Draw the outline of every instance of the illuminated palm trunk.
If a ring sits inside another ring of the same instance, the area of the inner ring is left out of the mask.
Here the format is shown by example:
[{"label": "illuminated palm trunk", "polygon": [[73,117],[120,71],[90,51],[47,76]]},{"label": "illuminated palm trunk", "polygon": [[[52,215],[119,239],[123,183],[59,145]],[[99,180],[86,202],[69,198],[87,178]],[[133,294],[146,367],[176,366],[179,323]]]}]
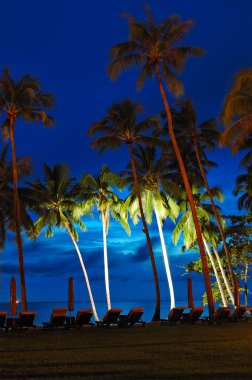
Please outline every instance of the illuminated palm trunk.
[{"label": "illuminated palm trunk", "polygon": [[105,216],[103,212],[101,212],[102,219],[103,237],[104,258],[104,263],[105,281],[106,294],[107,306],[108,310],[111,309],[110,289],[109,284],[108,262],[107,245],[107,232]]},{"label": "illuminated palm trunk", "polygon": [[20,279],[21,299],[22,311],[27,311],[27,303],[26,290],[25,279],[24,266],[23,251],[21,233],[21,224],[20,205],[18,191],[18,177],[17,166],[15,146],[14,131],[14,118],[10,116],[10,134],[12,150],[13,174],[13,192],[14,202],[15,222],[16,238],[18,250],[18,254],[19,268]]},{"label": "illuminated palm trunk", "polygon": [[[231,259],[225,236],[220,219],[218,212],[216,208],[215,204],[210,187],[209,187],[205,172],[201,161],[198,145],[197,143],[194,143],[194,148],[196,155],[201,174],[209,197],[211,202],[212,207],[214,214],[215,219],[220,233],[223,244],[224,249],[227,259],[231,277],[233,286],[233,289],[235,289],[235,278],[231,261]],[[234,299],[233,295],[231,299]]]},{"label": "illuminated palm trunk", "polygon": [[244,281],[245,295],[245,306],[248,306],[248,280],[247,282],[248,278],[248,262],[246,262],[245,267]]},{"label": "illuminated palm trunk", "polygon": [[156,321],[160,320],[160,292],[158,276],[155,262],[154,255],[148,229],[145,217],[144,215],[142,201],[140,191],[137,175],[134,159],[132,147],[129,143],[128,145],[133,175],[135,187],[136,194],[138,199],[139,207],[141,218],[143,224],[144,232],[146,236],[147,244],[151,261],[152,269],[154,278],[156,295],[156,303],[155,310],[154,314],[152,318],[152,321]]},{"label": "illuminated palm trunk", "polygon": [[97,314],[95,305],[92,293],[91,288],[88,277],[86,269],[79,249],[76,241],[69,228],[66,225],[66,228],[68,232],[75,247],[80,263],[86,283],[87,288],[89,296],[92,309],[94,317],[96,321],[99,321],[98,315]]},{"label": "illuminated palm trunk", "polygon": [[163,257],[165,269],[166,271],[167,279],[169,287],[170,295],[170,299],[171,303],[170,308],[171,309],[175,307],[175,298],[173,284],[170,268],[168,257],[168,253],[167,252],[162,228],[159,216],[158,217],[158,213],[155,207],[154,206],[154,210],[157,222],[161,244]]},{"label": "illuminated palm trunk", "polygon": [[226,275],[222,264],[219,256],[218,252],[214,246],[213,244],[213,250],[214,252],[219,265],[224,282],[230,298],[233,305],[235,305],[234,295],[233,295],[229,281]]},{"label": "illuminated palm trunk", "polygon": [[228,307],[227,302],[223,289],[218,272],[213,259],[212,254],[204,237],[202,235],[206,251],[210,260],[212,266],[217,282],[221,296],[222,302],[224,307]]},{"label": "illuminated palm trunk", "polygon": [[201,258],[206,291],[209,311],[209,317],[211,323],[214,319],[215,309],[209,271],[206,254],[205,252],[201,229],[198,217],[194,200],[191,188],[186,171],[173,129],[173,125],[172,118],[167,98],[165,92],[158,64],[156,64],[156,73],[159,87],[162,99],[164,103],[167,118],[168,126],[169,133],[175,154],[178,162],[185,187],[192,214],[196,232]]}]

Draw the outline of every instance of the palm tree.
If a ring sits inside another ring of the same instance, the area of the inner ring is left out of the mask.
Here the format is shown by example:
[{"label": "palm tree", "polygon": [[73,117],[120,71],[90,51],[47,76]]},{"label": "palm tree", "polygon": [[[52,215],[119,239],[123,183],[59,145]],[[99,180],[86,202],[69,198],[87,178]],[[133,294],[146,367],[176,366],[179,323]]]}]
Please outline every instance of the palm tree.
[{"label": "palm tree", "polygon": [[87,230],[81,219],[83,215],[88,213],[88,209],[84,209],[83,204],[80,206],[76,201],[77,193],[73,191],[74,179],[69,177],[69,168],[64,164],[56,165],[52,168],[45,164],[44,165],[45,179],[43,184],[39,179],[29,183],[29,190],[27,193],[27,199],[30,209],[39,215],[39,217],[34,224],[34,229],[29,232],[28,236],[32,239],[36,238],[44,228],[46,228],[45,237],[49,238],[53,236],[55,227],[66,229],[73,243],[77,253],[86,283],[91,305],[95,319],[99,321],[87,273],[81,253],[77,244],[78,238],[78,233],[74,225],[76,222],[81,230]]},{"label": "palm tree", "polygon": [[204,183],[210,201],[213,209],[214,215],[222,240],[230,271],[233,287],[235,290],[235,278],[231,261],[231,259],[221,222],[207,178],[203,163],[209,164],[205,151],[207,149],[213,149],[219,138],[219,132],[216,125],[215,120],[211,119],[197,125],[197,116],[191,99],[176,103],[180,108],[172,111],[173,121],[177,138],[182,140],[181,142],[184,146],[192,143],[198,164]]},{"label": "palm tree", "polygon": [[112,186],[120,183],[121,179],[119,175],[110,171],[106,165],[103,165],[99,175],[95,177],[89,174],[84,175],[80,183],[80,193],[82,197],[93,205],[95,204],[99,212],[102,223],[103,237],[104,263],[105,282],[107,305],[108,310],[111,309],[111,305],[109,281],[108,264],[107,241],[107,237],[110,221],[110,215],[122,225],[128,234],[130,234],[130,228],[127,221],[127,211],[123,201],[119,199],[115,192],[113,190]]},{"label": "palm tree", "polygon": [[[218,287],[221,295],[222,301],[224,306],[227,306],[227,301],[225,295],[215,262],[209,246],[209,242],[213,242],[217,239],[211,221],[214,215],[211,206],[204,202],[210,200],[207,193],[200,194],[200,190],[197,186],[193,186],[193,190],[195,199],[197,199],[197,211],[199,219],[201,224],[202,236],[203,242],[215,276],[217,281]],[[192,213],[190,209],[188,209],[187,201],[184,195],[181,200],[180,208],[183,213],[181,217],[178,221],[172,235],[172,237],[174,244],[177,244],[180,237],[183,232],[184,238],[184,247],[188,249],[194,246],[197,238],[195,226],[193,222]],[[219,188],[216,187],[211,189],[211,193],[220,200],[222,199],[222,194]]]},{"label": "palm tree", "polygon": [[236,182],[236,186],[234,190],[233,189],[233,194],[236,196],[240,194],[240,196],[238,200],[238,209],[240,210],[244,209],[246,210],[248,214],[252,214],[252,165],[248,167],[246,173],[241,174],[237,177]]},{"label": "palm tree", "polygon": [[[13,174],[12,162],[7,161],[7,152],[8,146],[4,145],[0,158],[0,251],[4,248],[6,241],[6,235],[7,229],[15,233],[15,217],[13,203],[13,187],[12,189],[13,181]],[[22,157],[17,159],[17,166],[18,176],[21,180],[31,173],[31,166],[29,157]],[[21,224],[25,229],[29,229],[33,226],[32,220],[27,213],[25,204],[22,200],[22,189],[18,189],[21,194],[20,212],[21,216]]]},{"label": "palm tree", "polygon": [[140,212],[144,230],[146,236],[149,253],[151,261],[155,284],[156,296],[156,305],[154,314],[152,320],[160,320],[160,292],[158,278],[155,261],[148,229],[144,214],[138,180],[133,153],[133,144],[147,143],[149,144],[160,141],[159,139],[143,135],[144,132],[152,128],[156,129],[159,125],[159,120],[155,117],[150,117],[138,122],[137,119],[138,114],[143,110],[140,104],[136,102],[134,103],[128,100],[124,100],[119,103],[113,104],[107,112],[107,115],[100,121],[95,123],[89,130],[89,135],[100,134],[92,143],[92,148],[98,148],[100,152],[110,148],[115,149],[120,147],[124,143],[128,148],[136,192],[139,204]]},{"label": "palm tree", "polygon": [[168,123],[169,133],[174,151],[177,159],[183,180],[192,212],[197,235],[202,262],[209,308],[210,320],[214,315],[214,303],[208,266],[199,222],[191,188],[177,141],[173,129],[172,117],[167,97],[165,91],[164,83],[166,83],[170,92],[179,97],[183,92],[183,87],[182,83],[176,76],[174,72],[182,71],[186,60],[190,56],[197,56],[202,55],[203,51],[199,48],[187,46],[177,46],[177,42],[181,40],[187,33],[193,24],[192,19],[182,23],[179,17],[174,15],[169,17],[162,23],[156,24],[149,8],[150,7],[146,7],[147,21],[142,23],[138,22],[133,16],[127,15],[129,26],[129,40],[114,46],[111,50],[111,54],[112,60],[108,68],[109,74],[112,80],[115,80],[121,72],[133,66],[142,67],[141,72],[137,82],[137,88],[141,88],[146,78],[156,76],[164,105]]},{"label": "palm tree", "polygon": [[252,133],[252,68],[240,70],[236,77],[233,86],[225,97],[222,115],[223,124],[228,127],[222,134],[220,142],[223,145],[229,146],[235,154],[244,144],[249,133]]},{"label": "palm tree", "polygon": [[38,80],[28,75],[23,76],[20,81],[16,82],[12,79],[8,68],[5,69],[0,79],[0,110],[5,112],[5,121],[0,125],[5,139],[10,137],[12,150],[13,174],[13,185],[16,234],[18,250],[18,254],[20,279],[22,310],[27,311],[27,302],[24,270],[23,255],[21,232],[21,226],[20,205],[18,193],[18,177],[16,153],[15,142],[15,137],[14,133],[17,119],[22,119],[31,122],[41,122],[45,125],[52,125],[53,119],[45,113],[45,109],[53,106],[53,99],[51,94],[43,93],[41,86]]},{"label": "palm tree", "polygon": [[[170,181],[169,176],[169,168],[166,161],[162,155],[158,160],[156,157],[156,148],[139,146],[138,149],[134,150],[135,163],[140,185],[142,201],[147,223],[152,224],[152,215],[154,211],[158,228],[164,263],[170,294],[171,309],[175,307],[175,297],[173,283],[165,241],[162,226],[164,221],[169,217],[174,222],[179,213],[179,208],[173,198],[173,193],[177,193],[178,189],[175,183]],[[134,223],[138,222],[139,209],[137,199],[133,190],[126,202],[129,206],[130,212]],[[127,183],[133,185],[133,179],[131,173],[125,170],[122,174],[126,177]]]}]

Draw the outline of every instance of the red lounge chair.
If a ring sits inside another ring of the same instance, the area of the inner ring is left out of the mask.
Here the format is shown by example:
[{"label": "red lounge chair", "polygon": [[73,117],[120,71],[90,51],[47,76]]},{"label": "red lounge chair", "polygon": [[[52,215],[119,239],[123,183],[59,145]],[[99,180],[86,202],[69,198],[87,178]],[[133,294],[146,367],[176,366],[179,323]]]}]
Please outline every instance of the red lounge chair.
[{"label": "red lounge chair", "polygon": [[140,324],[144,327],[146,322],[143,322],[141,318],[143,314],[143,308],[133,308],[129,311],[128,315],[121,315],[119,316],[118,327],[131,327],[135,324]]},{"label": "red lounge chair", "polygon": [[35,315],[36,317],[37,312],[30,312],[26,311],[28,312],[20,312],[16,321],[16,327],[19,329],[23,328],[27,328],[31,327],[35,328],[36,326],[34,323]]},{"label": "red lounge chair", "polygon": [[183,311],[188,307],[174,307],[176,308],[172,308],[169,313],[167,319],[161,319],[161,324],[166,323],[164,322],[169,322],[169,323],[174,325],[182,319]]},{"label": "red lounge chair", "polygon": [[[231,308],[227,307],[219,307],[215,312],[215,314],[213,322],[217,324],[221,324],[224,321],[228,321],[229,316],[232,310]],[[203,320],[209,323],[209,317],[204,317]]]},{"label": "red lounge chair", "polygon": [[247,308],[241,306],[234,309],[233,313],[228,316],[228,321],[235,322],[236,322],[243,319],[247,321],[249,319],[245,315]]},{"label": "red lounge chair", "polygon": [[68,309],[66,308],[54,308],[51,315],[50,320],[47,322],[43,322],[44,329],[45,328],[49,329],[51,328],[55,328],[62,327],[67,328],[66,319],[67,318],[66,315]]},{"label": "red lounge chair", "polygon": [[98,327],[103,326],[108,327],[111,325],[117,325],[118,320],[119,316],[122,311],[122,309],[112,308],[109,310],[108,310],[104,316],[101,321],[96,322],[97,326]]},{"label": "red lounge chair", "polygon": [[88,325],[93,327],[94,325],[95,324],[91,322],[92,314],[93,316],[92,309],[79,309],[77,313],[74,321],[74,325],[77,326],[81,327],[84,325]]},{"label": "red lounge chair", "polygon": [[198,321],[203,321],[203,319],[200,319],[201,316],[203,312],[203,306],[199,307],[195,307],[191,308],[190,312],[188,313],[184,313],[182,314],[182,318],[181,322],[186,323],[194,324]]},{"label": "red lounge chair", "polygon": [[0,329],[2,333],[2,329],[5,329],[6,330],[7,312],[0,312]]}]

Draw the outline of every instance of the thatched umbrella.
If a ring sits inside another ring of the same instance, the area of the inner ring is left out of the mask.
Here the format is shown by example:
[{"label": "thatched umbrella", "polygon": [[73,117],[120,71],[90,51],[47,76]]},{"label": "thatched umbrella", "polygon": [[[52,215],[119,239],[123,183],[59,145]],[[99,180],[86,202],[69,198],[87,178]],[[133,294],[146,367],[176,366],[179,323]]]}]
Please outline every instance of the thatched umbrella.
[{"label": "thatched umbrella", "polygon": [[[14,277],[12,275],[10,286],[10,312],[12,316],[15,316],[17,314],[17,304],[16,287],[16,281]],[[13,319],[13,329],[15,326],[15,317]]]},{"label": "thatched umbrella", "polygon": [[10,312],[12,316],[16,315],[17,311],[17,304],[16,287],[16,281],[14,277],[11,278],[10,289]]},{"label": "thatched umbrella", "polygon": [[193,292],[192,287],[192,279],[190,278],[187,279],[188,295],[188,308],[193,308],[194,306]]},{"label": "thatched umbrella", "polygon": [[68,310],[70,313],[70,325],[72,321],[71,320],[71,313],[74,309],[74,290],[73,281],[73,277],[71,277],[69,278],[68,289]]}]

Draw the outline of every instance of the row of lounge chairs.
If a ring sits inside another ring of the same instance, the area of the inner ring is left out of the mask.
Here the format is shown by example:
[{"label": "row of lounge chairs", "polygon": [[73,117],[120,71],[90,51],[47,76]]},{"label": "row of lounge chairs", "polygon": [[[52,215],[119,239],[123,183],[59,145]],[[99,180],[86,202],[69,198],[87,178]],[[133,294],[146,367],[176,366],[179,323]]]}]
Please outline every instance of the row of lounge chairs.
[{"label": "row of lounge chairs", "polygon": [[[81,327],[87,325],[92,327],[96,324],[99,327],[109,327],[110,325],[114,325],[120,328],[127,327],[131,327],[137,324],[144,327],[146,322],[142,321],[143,308],[132,308],[127,315],[121,315],[122,309],[113,308],[106,312],[106,313],[102,319],[94,324],[91,320],[93,314],[91,309],[82,309],[77,312],[75,316],[71,317],[67,316],[67,308],[54,308],[49,321],[47,322],[43,322],[44,329],[62,328]],[[201,322],[205,323],[209,322],[208,317],[202,317],[203,311],[203,307],[193,307],[189,312],[185,312],[186,307],[174,307],[169,313],[167,319],[161,319],[161,323],[167,323],[171,324],[182,323],[187,323],[194,324],[197,322]],[[7,312],[0,312],[0,330],[8,331],[10,329],[14,330],[19,329],[32,327],[35,328],[34,320],[37,313],[35,312],[20,312],[17,318],[7,318]],[[252,317],[246,316],[245,312],[249,310],[245,307],[240,307],[233,309],[226,307],[219,307],[215,313],[214,322],[218,324],[224,322],[235,322],[239,320],[247,320]],[[252,314],[252,309],[249,309],[251,316]]]},{"label": "row of lounge chairs", "polygon": [[[95,324],[91,320],[93,314],[91,309],[82,309],[78,311],[74,317],[67,316],[67,308],[54,308],[49,321],[41,323],[45,329],[61,328],[81,327],[85,325],[93,327]],[[113,308],[108,311],[100,321],[95,323],[99,327],[108,327],[111,325],[115,325],[121,328],[124,327],[131,327],[137,324],[144,326],[145,322],[141,320],[143,313],[143,308],[132,308],[127,315],[121,315],[122,309],[117,309]],[[35,312],[20,312],[17,318],[7,318],[7,312],[0,312],[0,330],[8,331],[10,329],[14,330],[19,329],[32,327],[35,328],[34,320],[37,313]]]},{"label": "row of lounge chairs", "polygon": [[[194,324],[197,322],[209,323],[209,317],[202,317],[203,311],[203,307],[193,307],[190,311],[185,313],[184,310],[187,308],[183,307],[178,307],[171,309],[167,319],[161,319],[161,323],[165,323],[167,322],[171,324],[182,323],[187,323]],[[250,317],[245,314],[248,310],[252,316],[252,310],[245,307],[238,307],[234,309],[227,307],[219,307],[215,312],[214,320],[212,322],[219,324],[223,322],[235,322],[239,320],[247,320],[252,317]]]}]

